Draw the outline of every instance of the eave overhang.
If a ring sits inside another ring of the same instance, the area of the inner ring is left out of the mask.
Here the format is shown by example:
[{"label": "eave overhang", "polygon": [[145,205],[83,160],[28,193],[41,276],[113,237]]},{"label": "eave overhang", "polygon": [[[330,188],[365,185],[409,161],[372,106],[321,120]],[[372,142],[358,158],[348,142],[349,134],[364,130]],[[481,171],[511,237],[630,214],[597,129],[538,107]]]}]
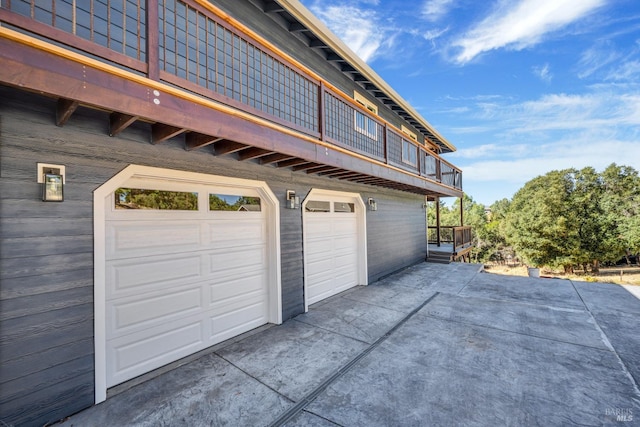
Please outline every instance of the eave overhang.
[{"label": "eave overhang", "polygon": [[461,197],[463,193],[460,189],[439,183],[320,140],[229,106],[96,60],[0,26],[0,83],[58,98],[57,125],[63,125],[79,105],[109,112],[109,134],[115,135],[137,120],[151,124],[150,142],[156,144],[176,137],[183,138],[185,150],[205,149],[217,156],[231,156],[240,161],[252,161],[281,168],[420,194],[429,197]]},{"label": "eave overhang", "polygon": [[287,23],[288,30],[293,33],[303,34],[309,46],[322,52],[328,62],[336,62],[341,70],[366,90],[373,96],[379,99],[396,113],[425,135],[431,142],[439,147],[442,153],[452,152],[456,151],[456,147],[444,137],[405,100],[368,65],[304,6],[297,0],[267,0],[263,9],[266,14],[278,14],[282,20]]}]

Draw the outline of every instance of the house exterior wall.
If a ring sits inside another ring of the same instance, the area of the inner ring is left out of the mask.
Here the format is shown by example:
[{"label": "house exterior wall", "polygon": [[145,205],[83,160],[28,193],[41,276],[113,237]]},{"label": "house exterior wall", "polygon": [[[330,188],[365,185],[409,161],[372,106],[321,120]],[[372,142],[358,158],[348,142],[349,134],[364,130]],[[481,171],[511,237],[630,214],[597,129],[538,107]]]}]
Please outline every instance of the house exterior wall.
[{"label": "house exterior wall", "polygon": [[[0,279],[2,283],[0,292],[0,421],[16,425],[40,425],[57,420],[92,405],[94,400],[93,283],[93,191],[129,164],[133,164],[266,181],[274,193],[281,197],[281,269],[283,321],[304,312],[303,274],[302,211],[285,209],[285,190],[293,190],[303,198],[313,188],[360,193],[365,201],[369,196],[377,200],[378,212],[367,212],[368,274],[371,281],[424,258],[426,251],[426,228],[423,196],[294,172],[248,161],[239,162],[229,157],[215,157],[208,150],[184,151],[184,139],[177,138],[155,146],[149,143],[150,125],[138,122],[114,138],[107,136],[108,114],[80,107],[63,128],[54,126],[55,100],[0,85]],[[43,203],[36,179],[36,162],[66,165],[65,201],[61,203]]]}]

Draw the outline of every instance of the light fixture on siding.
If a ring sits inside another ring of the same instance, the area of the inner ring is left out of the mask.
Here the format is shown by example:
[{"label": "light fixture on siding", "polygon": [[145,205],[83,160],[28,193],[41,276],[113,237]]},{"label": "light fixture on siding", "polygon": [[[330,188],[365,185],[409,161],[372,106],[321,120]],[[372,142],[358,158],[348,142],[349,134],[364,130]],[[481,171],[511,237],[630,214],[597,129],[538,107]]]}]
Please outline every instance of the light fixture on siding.
[{"label": "light fixture on siding", "polygon": [[38,170],[38,183],[40,183],[42,187],[42,201],[49,202],[62,202],[64,198],[65,167],[61,165],[55,165],[40,163],[37,164]]},{"label": "light fixture on siding", "polygon": [[377,211],[377,202],[372,198],[368,198],[368,202],[369,210],[372,211]]},{"label": "light fixture on siding", "polygon": [[286,195],[287,205],[286,205],[288,209],[298,209],[300,206],[300,199],[298,195],[297,197],[294,190],[287,190]]}]

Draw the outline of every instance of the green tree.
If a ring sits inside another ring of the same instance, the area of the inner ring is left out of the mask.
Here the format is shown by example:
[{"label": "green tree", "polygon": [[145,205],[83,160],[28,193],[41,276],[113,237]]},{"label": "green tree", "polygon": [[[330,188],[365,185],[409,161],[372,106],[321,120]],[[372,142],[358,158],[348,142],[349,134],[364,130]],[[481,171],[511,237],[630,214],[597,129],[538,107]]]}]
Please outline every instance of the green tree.
[{"label": "green tree", "polygon": [[640,178],[636,170],[627,166],[619,166],[613,163],[602,174],[604,191],[602,204],[608,223],[613,228],[612,232],[607,234],[608,245],[611,249],[611,261],[629,252],[634,253],[640,253]]},{"label": "green tree", "polygon": [[575,169],[569,169],[560,171],[553,171],[527,182],[514,196],[505,219],[505,230],[507,241],[528,264],[537,267],[545,265],[556,267],[562,266],[567,270],[571,270],[573,263],[572,254],[578,244],[577,217],[572,207],[572,194],[574,186]]}]

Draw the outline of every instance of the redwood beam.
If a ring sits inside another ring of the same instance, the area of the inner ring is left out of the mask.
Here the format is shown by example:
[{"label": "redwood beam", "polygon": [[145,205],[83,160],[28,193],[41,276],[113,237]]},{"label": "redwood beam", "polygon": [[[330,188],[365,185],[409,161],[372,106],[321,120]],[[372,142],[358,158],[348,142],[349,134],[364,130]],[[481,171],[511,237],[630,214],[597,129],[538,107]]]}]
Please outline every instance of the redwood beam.
[{"label": "redwood beam", "polygon": [[324,165],[320,165],[312,168],[306,169],[306,173],[311,174],[319,174],[317,173],[333,170],[338,170],[339,168],[332,166]]},{"label": "redwood beam", "polygon": [[176,127],[161,123],[157,123],[152,126],[152,138],[151,142],[154,144],[158,144],[169,139],[181,134],[187,130],[180,127]]},{"label": "redwood beam", "polygon": [[222,140],[224,141],[217,142],[214,147],[215,155],[218,156],[235,153],[244,149],[248,146],[247,145],[227,140]]},{"label": "redwood beam", "polygon": [[291,169],[294,171],[308,171],[311,169],[319,168],[325,166],[317,163],[308,163],[310,164],[305,164],[297,166],[295,166]]},{"label": "redwood beam", "polygon": [[329,171],[320,173],[319,175],[324,176],[330,177],[341,174],[351,172],[341,168],[334,171]]},{"label": "redwood beam", "polygon": [[223,138],[218,137],[204,134],[196,132],[190,132],[186,135],[185,142],[185,149],[188,151],[195,150],[223,140]]},{"label": "redwood beam", "polygon": [[59,98],[57,103],[56,114],[56,125],[60,127],[64,126],[64,125],[75,111],[79,105],[79,102],[71,99]]},{"label": "redwood beam", "polygon": [[110,113],[109,124],[109,136],[115,136],[124,130],[140,118],[137,116],[124,114],[116,112]]},{"label": "redwood beam", "polygon": [[[209,105],[171,91],[160,91],[160,102],[152,102],[149,96],[150,86],[141,80],[123,78],[118,72],[111,72],[101,67],[39,49],[38,44],[34,46],[7,38],[0,38],[0,83],[22,90],[37,92],[50,97],[72,99],[85,106],[139,117],[146,122],[161,123],[183,130],[218,136],[230,141],[251,141],[251,145],[283,154],[282,160],[275,160],[269,155],[262,158],[260,163],[285,162],[284,157],[291,159],[308,159],[296,164],[317,163],[380,177],[387,181],[401,182],[418,192],[450,197],[461,197],[463,191],[442,185],[414,174],[407,173],[359,156],[352,156],[340,149],[333,149],[329,146],[319,146],[315,142],[267,125],[253,121],[241,115],[234,115],[216,108],[214,104]],[[141,72],[146,72],[148,67],[144,63]],[[176,114],[178,110],[185,114]]]},{"label": "redwood beam", "polygon": [[264,165],[275,163],[286,160],[290,160],[294,158],[294,156],[279,153],[275,153],[261,158],[260,161],[261,164]]},{"label": "redwood beam", "polygon": [[360,173],[358,172],[348,171],[348,172],[334,176],[333,176],[334,178],[343,179],[360,175]]},{"label": "redwood beam", "polygon": [[312,163],[307,160],[298,158],[293,159],[281,161],[278,162],[277,165],[279,168],[290,167],[299,165],[307,163]]},{"label": "redwood beam", "polygon": [[244,161],[259,158],[273,153],[274,152],[269,150],[253,147],[240,151],[239,156],[239,160]]}]

